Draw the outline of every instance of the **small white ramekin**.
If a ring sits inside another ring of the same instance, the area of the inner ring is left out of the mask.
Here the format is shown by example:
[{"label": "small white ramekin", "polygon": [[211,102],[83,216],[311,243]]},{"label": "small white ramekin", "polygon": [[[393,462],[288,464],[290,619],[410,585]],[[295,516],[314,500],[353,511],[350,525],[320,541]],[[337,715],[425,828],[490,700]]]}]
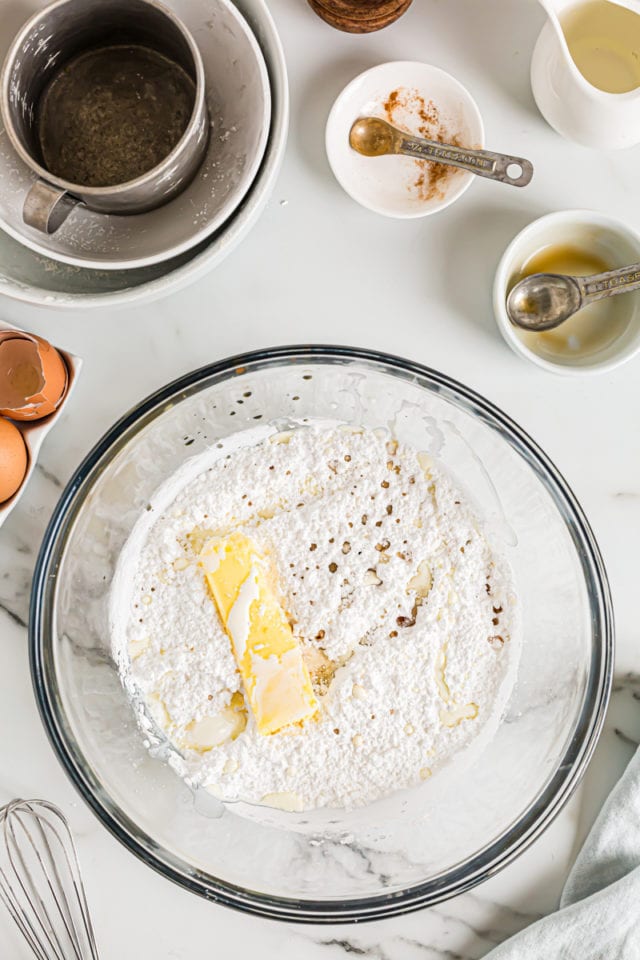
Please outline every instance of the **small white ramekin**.
[{"label": "small white ramekin", "polygon": [[595,356],[583,358],[574,357],[553,361],[538,354],[526,345],[509,319],[506,308],[506,297],[513,278],[529,258],[548,245],[577,245],[598,254],[617,267],[640,261],[640,234],[622,222],[596,211],[581,209],[555,212],[534,221],[518,234],[508,246],[497,268],[493,290],[494,313],[498,327],[505,340],[516,354],[553,373],[576,376],[606,372],[629,360],[640,351],[640,291],[623,295],[625,305],[629,312],[629,321],[621,336]]},{"label": "small white ramekin", "polygon": [[328,118],[325,137],[328,160],[336,178],[347,194],[363,206],[379,214],[398,219],[425,217],[449,206],[467,190],[475,178],[473,173],[457,169],[432,196],[423,199],[415,189],[416,163],[415,158],[399,156],[363,157],[350,147],[349,133],[354,121],[365,115],[384,116],[383,104],[395,90],[402,89],[416,92],[423,97],[426,103],[433,102],[445,127],[467,147],[482,149],[484,145],[484,128],[478,107],[466,88],[448,73],[432,65],[408,60],[380,64],[359,75],[346,86],[336,100]]}]

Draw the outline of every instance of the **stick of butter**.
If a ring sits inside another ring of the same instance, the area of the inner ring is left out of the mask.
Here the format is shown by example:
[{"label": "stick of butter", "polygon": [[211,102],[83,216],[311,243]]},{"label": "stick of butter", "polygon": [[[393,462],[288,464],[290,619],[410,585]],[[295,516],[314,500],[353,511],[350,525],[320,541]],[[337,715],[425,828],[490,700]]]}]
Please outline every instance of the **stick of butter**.
[{"label": "stick of butter", "polygon": [[224,627],[229,637],[248,700],[260,733],[266,735],[275,733],[285,726],[303,721],[313,716],[318,708],[300,646],[293,633],[284,611],[269,583],[269,572],[265,560],[248,537],[240,533],[234,533],[226,537],[207,540],[200,554],[200,562]]}]

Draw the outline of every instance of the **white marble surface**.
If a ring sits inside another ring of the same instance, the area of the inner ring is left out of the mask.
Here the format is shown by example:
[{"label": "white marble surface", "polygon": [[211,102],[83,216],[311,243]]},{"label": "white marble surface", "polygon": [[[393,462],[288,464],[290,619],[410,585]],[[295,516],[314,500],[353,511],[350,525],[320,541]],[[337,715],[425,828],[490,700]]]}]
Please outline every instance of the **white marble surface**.
[{"label": "white marble surface", "polygon": [[[86,359],[82,378],[63,418],[45,442],[38,468],[24,497],[0,533],[0,802],[15,796],[46,796],[66,809],[76,834],[103,957],[196,960],[203,957],[326,960],[363,956],[377,960],[465,960],[482,957],[494,945],[555,906],[569,866],[600,805],[640,739],[640,637],[635,605],[640,496],[638,361],[601,378],[563,379],[545,374],[514,356],[499,337],[491,313],[490,288],[493,270],[506,243],[530,219],[554,209],[589,205],[619,216],[640,228],[640,195],[637,189],[638,150],[616,155],[591,152],[564,142],[538,116],[528,86],[528,62],[543,15],[533,0],[417,0],[401,22],[375,36],[350,37],[331,30],[314,16],[303,0],[271,0],[291,68],[292,130],[283,171],[268,209],[246,242],[213,274],[169,300],[132,311],[55,314],[4,301],[0,316],[44,335]],[[45,739],[30,688],[25,624],[32,567],[46,521],[63,485],[80,460],[110,423],[147,393],[187,370],[232,353],[269,344],[304,341],[347,343],[401,353],[445,371],[486,395],[524,426],[557,463],[586,509],[608,564],[618,625],[615,690],[604,734],[580,790],[546,834],[514,864],[470,894],[411,916],[362,926],[296,927],[247,917],[197,899],[147,870],[109,836],[76,796]],[[524,192],[478,181],[454,207],[426,221],[391,222],[359,208],[343,194],[326,166],[322,132],[330,105],[343,84],[366,67],[388,59],[422,59],[450,70],[471,89],[485,118],[488,146],[532,157],[536,178]],[[20,960],[27,955],[0,914],[0,954]]]}]

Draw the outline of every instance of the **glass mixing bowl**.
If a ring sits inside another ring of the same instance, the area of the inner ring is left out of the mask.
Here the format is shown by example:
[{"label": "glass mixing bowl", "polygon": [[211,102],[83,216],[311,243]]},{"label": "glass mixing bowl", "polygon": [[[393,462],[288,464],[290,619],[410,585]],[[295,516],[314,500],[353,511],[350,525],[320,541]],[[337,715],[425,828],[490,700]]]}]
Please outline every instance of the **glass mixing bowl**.
[{"label": "glass mixing bowl", "polygon": [[[548,826],[579,782],[599,735],[610,690],[613,644],[611,603],[604,567],[594,538],[575,498],[546,456],[510,419],[478,395],[438,373],[400,358],[340,347],[294,347],[247,354],[202,368],[155,393],[117,423],[86,458],[62,495],[44,539],[35,574],[31,609],[30,640],[33,678],[42,716],[53,744],[73,782],[104,824],[134,853],[165,876],[206,897],[262,916],[318,922],[354,921],[387,916],[433,904],[470,888],[513,860]],[[439,458],[473,495],[488,539],[509,556],[523,606],[522,654],[515,688],[495,737],[462,769],[351,815],[325,811],[271,815],[261,807],[249,819],[233,807],[192,792],[167,764],[147,751],[111,658],[107,616],[109,588],[121,548],[155,490],[187,459],[233,432],[270,421],[281,429],[304,418],[326,418],[374,427],[393,425],[396,435]]]}]

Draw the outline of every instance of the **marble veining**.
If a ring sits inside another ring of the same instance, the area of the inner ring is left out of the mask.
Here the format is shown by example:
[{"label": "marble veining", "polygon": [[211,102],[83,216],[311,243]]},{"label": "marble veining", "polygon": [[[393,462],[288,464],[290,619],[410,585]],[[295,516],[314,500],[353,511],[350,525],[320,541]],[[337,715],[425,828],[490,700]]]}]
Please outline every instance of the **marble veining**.
[{"label": "marble veining", "polygon": [[16,624],[21,627],[26,629],[27,623],[19,614],[12,610],[6,605],[4,603],[0,603],[0,611],[6,615],[11,620]]},{"label": "marble veining", "polygon": [[[468,893],[457,898],[455,912],[446,904],[430,908],[428,914],[432,925],[437,926],[440,936],[445,938],[448,932],[460,932],[472,941],[466,953],[449,949],[444,945],[438,946],[432,941],[412,936],[396,935],[379,939],[368,935],[369,926],[365,925],[354,936],[301,937],[325,948],[323,956],[332,956],[331,950],[336,951],[335,956],[361,956],[377,960],[412,960],[413,956],[447,960],[458,958],[462,960],[474,960],[492,947],[500,943],[508,936],[541,918],[541,913],[523,911],[489,900],[475,893]],[[381,928],[382,924],[375,924],[375,928]]]},{"label": "marble veining", "polygon": [[56,488],[61,489],[63,485],[62,481],[51,471],[46,469],[39,460],[36,465],[36,470],[40,473],[43,478],[53,484]]}]

